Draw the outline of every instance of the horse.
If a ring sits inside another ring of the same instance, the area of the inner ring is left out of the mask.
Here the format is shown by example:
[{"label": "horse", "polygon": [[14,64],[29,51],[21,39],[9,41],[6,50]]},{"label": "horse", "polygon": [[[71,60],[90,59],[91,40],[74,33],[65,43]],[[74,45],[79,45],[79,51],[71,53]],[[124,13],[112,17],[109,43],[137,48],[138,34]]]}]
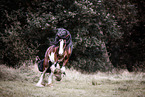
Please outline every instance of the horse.
[{"label": "horse", "polygon": [[59,42],[58,40],[59,46],[53,45],[51,46],[46,50],[44,59],[43,64],[43,71],[37,84],[35,85],[39,87],[44,87],[45,85],[43,84],[43,80],[45,76],[45,73],[49,72],[50,73],[48,79],[48,84],[47,82],[46,86],[52,86],[53,75],[54,77],[55,75],[55,80],[57,81],[61,81],[63,74],[65,74],[65,67],[67,63],[72,52],[72,46],[68,46],[67,43],[66,38],[59,38]]}]

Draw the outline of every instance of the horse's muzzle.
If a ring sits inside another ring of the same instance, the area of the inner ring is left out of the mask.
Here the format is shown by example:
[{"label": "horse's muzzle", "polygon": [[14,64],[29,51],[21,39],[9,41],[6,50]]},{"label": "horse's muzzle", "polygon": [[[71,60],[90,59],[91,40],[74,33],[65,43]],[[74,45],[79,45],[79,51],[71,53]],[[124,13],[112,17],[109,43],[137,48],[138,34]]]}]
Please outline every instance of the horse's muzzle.
[{"label": "horse's muzzle", "polygon": [[55,69],[54,73],[55,77],[56,82],[57,81],[61,81],[62,78],[61,75],[62,74],[60,69]]},{"label": "horse's muzzle", "polygon": [[62,78],[61,75],[56,75],[55,78],[56,81],[61,81]]}]

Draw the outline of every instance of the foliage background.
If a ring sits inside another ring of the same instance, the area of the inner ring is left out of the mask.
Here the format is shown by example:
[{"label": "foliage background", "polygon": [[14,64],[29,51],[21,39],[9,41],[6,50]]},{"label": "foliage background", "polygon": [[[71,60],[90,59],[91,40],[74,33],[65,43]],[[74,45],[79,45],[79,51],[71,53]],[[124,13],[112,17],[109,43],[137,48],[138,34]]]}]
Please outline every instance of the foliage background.
[{"label": "foliage background", "polygon": [[54,40],[56,29],[62,27],[70,31],[72,35],[73,43],[74,47],[72,55],[69,62],[68,67],[72,66],[78,69],[89,72],[104,71],[111,70],[115,68],[120,69],[124,69],[126,68],[130,71],[137,71],[139,70],[144,71],[145,69],[145,34],[145,27],[144,12],[145,2],[142,0],[136,1],[138,0],[109,0],[111,1],[103,0],[42,0],[9,0],[5,1],[0,1],[0,28],[1,26],[0,33],[0,42],[1,48],[0,52],[1,54],[0,58],[1,62],[13,67],[21,65],[21,63],[27,60],[35,60],[35,58],[38,54],[43,59],[45,51],[49,46],[49,42]]}]

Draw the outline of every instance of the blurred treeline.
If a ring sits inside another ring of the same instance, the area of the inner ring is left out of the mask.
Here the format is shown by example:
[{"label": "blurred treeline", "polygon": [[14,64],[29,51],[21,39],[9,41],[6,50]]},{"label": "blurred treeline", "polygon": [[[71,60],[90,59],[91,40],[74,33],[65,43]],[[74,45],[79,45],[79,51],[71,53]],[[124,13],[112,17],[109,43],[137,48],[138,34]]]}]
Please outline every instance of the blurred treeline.
[{"label": "blurred treeline", "polygon": [[69,62],[68,66],[72,66],[78,69],[84,70],[89,72],[102,71],[112,70],[113,68],[122,69],[126,68],[130,71],[136,71],[141,70],[142,72],[145,68],[145,10],[144,12],[145,4],[145,0],[2,0],[0,3],[0,43],[1,47],[0,54],[0,62],[4,63],[10,66],[17,66],[23,62],[27,60],[34,60],[38,54],[42,59],[46,50],[49,46],[50,41],[53,41],[56,33],[56,28],[64,28],[70,31],[72,35],[73,43],[74,47],[72,55]]}]

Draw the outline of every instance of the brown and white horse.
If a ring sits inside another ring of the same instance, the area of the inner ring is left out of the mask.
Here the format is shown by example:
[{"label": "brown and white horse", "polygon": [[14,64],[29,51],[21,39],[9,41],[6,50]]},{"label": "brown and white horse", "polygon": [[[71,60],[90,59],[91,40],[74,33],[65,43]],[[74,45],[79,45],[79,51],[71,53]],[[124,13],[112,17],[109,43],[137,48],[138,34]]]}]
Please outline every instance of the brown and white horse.
[{"label": "brown and white horse", "polygon": [[[50,69],[50,73],[48,78],[48,82],[47,85],[50,86],[52,85],[53,75],[54,75],[56,80],[59,81],[62,79],[62,76],[65,72],[65,66],[67,63],[71,54],[72,50],[72,48],[66,45],[66,40],[64,39],[59,39],[59,46],[55,46],[53,45],[49,47],[46,51],[44,60],[43,65],[43,71],[39,80],[37,84],[35,85],[41,87],[45,86],[43,84],[43,80],[45,76],[46,71],[49,69]],[[62,66],[59,64],[62,63]],[[53,64],[50,64],[51,63]]]}]

